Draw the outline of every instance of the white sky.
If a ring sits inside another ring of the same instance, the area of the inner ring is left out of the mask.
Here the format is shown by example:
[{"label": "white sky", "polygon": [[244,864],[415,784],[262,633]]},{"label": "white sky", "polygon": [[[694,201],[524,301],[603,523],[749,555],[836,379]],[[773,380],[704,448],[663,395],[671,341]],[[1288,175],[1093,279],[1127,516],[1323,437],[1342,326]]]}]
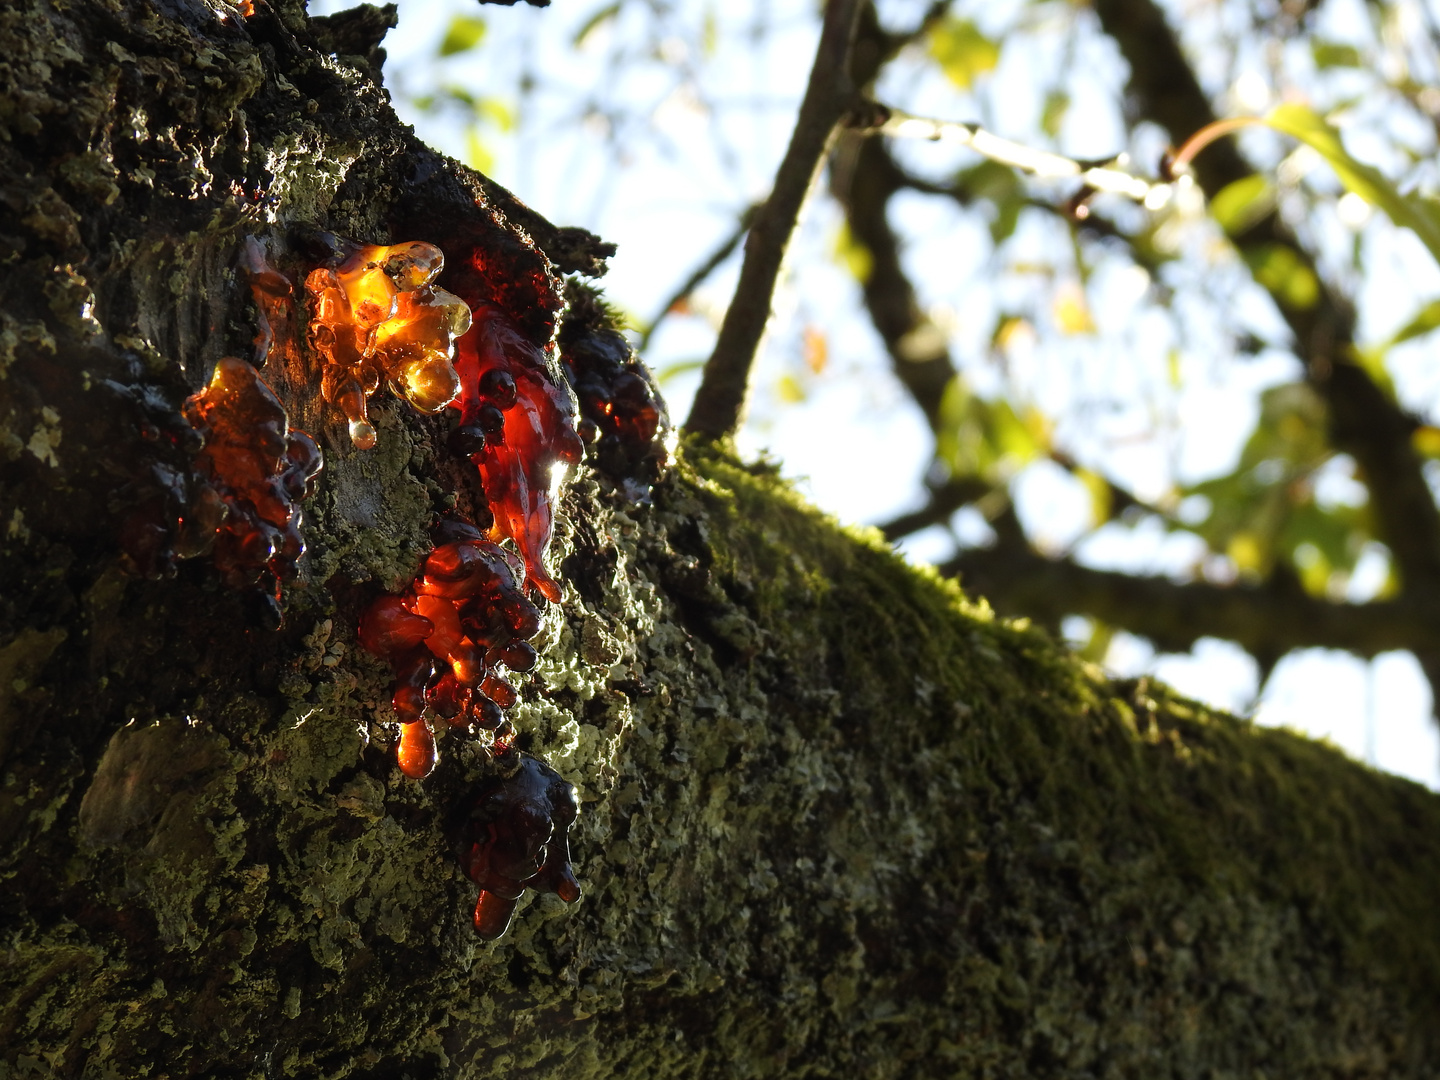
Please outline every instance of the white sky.
[{"label": "white sky", "polygon": [[[434,146],[463,159],[470,151],[462,125],[417,112],[406,100],[451,82],[523,115],[518,137],[481,127],[491,173],[554,222],[587,226],[620,246],[603,283],[610,298],[639,321],[648,320],[676,285],[727,233],[739,210],[765,193],[785,144],[808,70],[817,27],[810,0],[749,0],[687,5],[672,35],[657,42],[660,59],[606,67],[610,44],[639,38],[645,27],[639,13],[592,38],[578,55],[569,44],[600,0],[556,0],[549,9],[478,7],[470,0],[400,0],[401,25],[386,41],[397,109]],[[841,213],[828,198],[813,199],[794,245],[792,265],[805,269],[781,284],[771,333],[757,369],[755,401],[740,443],[746,453],[768,452],[818,505],[846,522],[880,522],[915,505],[933,445],[923,419],[890,374],[881,344],[861,311],[855,282],[832,256]],[[1231,469],[1256,416],[1258,391],[1296,377],[1294,361],[1277,349],[1243,363],[1210,364],[1202,347],[1185,352],[1185,397],[1172,401],[1156,368],[1118,362],[1110,352],[1118,338],[1137,353],[1163,354],[1175,332],[1139,303],[1149,283],[1119,264],[1099,266],[1091,292],[1101,336],[1062,350],[1018,348],[1004,376],[1049,412],[1101,392],[1132,398],[1138,409],[1171,409],[1178,434],[1168,445],[1099,438],[1084,424],[1073,431],[1077,448],[1142,495]],[[1283,659],[1256,704],[1257,667],[1239,647],[1206,638],[1190,654],[1157,656],[1142,640],[1120,634],[1105,661],[1118,674],[1154,673],[1187,695],[1332,740],[1357,758],[1440,789],[1440,738],[1429,718],[1430,690],[1412,656],[1394,652],[1367,664],[1345,654],[1313,649]],[[994,320],[985,312],[1025,299],[973,285],[990,242],[953,207],[918,197],[896,200],[894,225],[927,241],[908,246],[905,263],[935,321],[950,331],[957,360],[971,354]],[[1388,245],[1361,294],[1362,334],[1373,340],[1403,322],[1421,301],[1440,294],[1440,272],[1417,245],[1372,222],[1363,242]],[[1082,157],[1114,154],[1125,137],[1105,100],[1123,78],[1117,60],[1093,45],[1090,54],[1038,58],[1084,71],[1059,142],[1063,151]],[[981,120],[1005,136],[1008,112],[1033,118],[1038,82],[1027,69],[1037,58],[1006,53],[994,78],[1010,80],[1005,115],[967,115],[946,83],[898,70],[882,92],[916,113]],[[1076,553],[1091,566],[1185,575],[1197,560],[1197,538],[1111,524],[1083,539]],[[1058,552],[1087,529],[1088,495],[1059,467],[1034,466],[1021,476],[1016,505],[1032,534]],[[645,358],[663,376],[707,356],[739,266],[732,258],[694,298],[695,315],[666,319],[651,342]],[[1440,394],[1440,377],[1427,351],[1398,351],[1392,369],[1404,398],[1430,403]],[[482,49],[437,62],[438,41],[456,12],[483,17],[489,27]],[[698,58],[686,55],[703,37],[706,11],[714,12],[716,47],[689,88],[666,75]],[[938,526],[908,539],[901,550],[912,559],[944,559],[954,548],[954,537]],[[826,336],[829,360],[822,377],[807,373],[798,355],[806,328]],[[954,169],[956,150],[917,146],[900,150],[913,169]],[[624,107],[650,131],[642,140],[585,106],[595,97]],[[683,420],[698,377],[692,371],[664,381],[673,417]],[[896,25],[912,20],[921,0],[895,0],[881,8]],[[1379,586],[1364,560],[1348,591],[1359,600]],[[962,513],[954,528],[966,540],[985,534],[984,522]],[[1022,223],[1017,243],[1043,249],[1049,236]],[[312,0],[311,12],[320,15],[351,6],[342,0]],[[979,388],[997,373],[968,365],[966,374]],[[1253,324],[1274,334],[1274,312],[1256,311]],[[999,2],[985,7],[982,23],[1012,10]],[[621,169],[611,164],[610,134],[625,153]],[[517,93],[527,70],[538,77],[534,93]],[[803,401],[784,401],[786,386],[804,391]]]}]

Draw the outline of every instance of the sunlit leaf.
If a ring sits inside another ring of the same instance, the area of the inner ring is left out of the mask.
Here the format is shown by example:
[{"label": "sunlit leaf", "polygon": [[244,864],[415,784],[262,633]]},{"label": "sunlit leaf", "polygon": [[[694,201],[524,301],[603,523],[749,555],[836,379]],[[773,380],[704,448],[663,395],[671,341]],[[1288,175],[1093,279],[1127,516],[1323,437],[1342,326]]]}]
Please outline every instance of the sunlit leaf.
[{"label": "sunlit leaf", "polygon": [[859,283],[863,284],[868,281],[873,268],[873,257],[868,248],[854,237],[847,224],[842,223],[837,231],[834,246],[834,253],[837,259]]},{"label": "sunlit leaf", "polygon": [[1412,445],[1416,452],[1425,458],[1440,458],[1440,428],[1425,425],[1416,429],[1411,436]]},{"label": "sunlit leaf", "polygon": [[468,51],[476,47],[484,38],[486,31],[486,25],[483,19],[467,15],[457,15],[452,18],[439,47],[439,56],[446,57]]},{"label": "sunlit leaf", "polygon": [[516,118],[514,112],[508,104],[501,99],[490,97],[485,97],[477,100],[474,105],[477,116],[490,120],[501,132],[508,132],[514,129],[516,122]]},{"label": "sunlit leaf", "polygon": [[1231,235],[1243,233],[1268,215],[1275,208],[1275,188],[1269,178],[1260,174],[1254,174],[1233,182],[1220,190],[1210,202],[1211,214],[1224,230]]},{"label": "sunlit leaf", "polygon": [[1105,623],[1093,619],[1089,621],[1091,629],[1089,639],[1078,651],[1082,658],[1095,664],[1103,664],[1109,652],[1110,646],[1115,634],[1114,628]]},{"label": "sunlit leaf", "polygon": [[[1265,577],[1280,558],[1292,563],[1308,587],[1327,595],[1350,571],[1374,533],[1368,506],[1343,503],[1322,506],[1315,497],[1314,474],[1335,455],[1328,441],[1327,406],[1311,386],[1299,382],[1272,387],[1261,394],[1261,414],[1233,472],[1182,490],[1181,523],[1170,526],[1198,534],[1213,551],[1229,555],[1244,574]],[[1189,506],[1208,502],[1208,513],[1186,512]],[[1323,557],[1324,570],[1310,569]]]},{"label": "sunlit leaf", "polygon": [[1243,254],[1257,282],[1269,291],[1282,305],[1297,310],[1305,310],[1313,307],[1319,298],[1319,283],[1314,273],[1294,249],[1284,244],[1274,243],[1247,248]]},{"label": "sunlit leaf", "polygon": [[590,42],[595,34],[615,20],[620,11],[622,5],[618,1],[606,5],[599,9],[586,20],[576,32],[571,43],[578,49],[584,49]]},{"label": "sunlit leaf", "polygon": [[1068,283],[1057,289],[1052,301],[1052,316],[1058,329],[1064,334],[1073,335],[1093,333],[1096,329],[1083,291],[1078,284]]},{"label": "sunlit leaf", "polygon": [[1259,575],[1267,562],[1259,539],[1254,533],[1239,533],[1232,537],[1227,547],[1226,553],[1243,575]]},{"label": "sunlit leaf", "polygon": [[1050,138],[1057,138],[1069,109],[1071,101],[1069,94],[1059,90],[1053,90],[1046,95],[1041,115],[1041,127]]},{"label": "sunlit leaf", "polygon": [[475,125],[471,125],[466,132],[466,143],[465,164],[482,173],[490,173],[494,167],[494,157],[481,140],[478,129]]},{"label": "sunlit leaf", "polygon": [[1089,469],[1079,468],[1072,473],[1084,486],[1091,500],[1092,523],[1095,528],[1110,521],[1113,511],[1113,492],[1110,483],[1100,474]]},{"label": "sunlit leaf", "polygon": [[1019,413],[1004,399],[988,400],[975,396],[961,376],[951,379],[942,397],[939,422],[936,429],[937,457],[948,465],[954,475],[977,476],[999,483],[1006,481],[1028,463],[1051,452],[1050,420],[1036,408],[1028,407]]},{"label": "sunlit leaf", "polygon": [[777,395],[782,402],[792,404],[803,402],[807,396],[805,388],[792,376],[788,374],[781,376],[777,381],[775,389]]},{"label": "sunlit leaf", "polygon": [[1022,418],[1007,401],[999,400],[988,403],[988,435],[998,457],[1011,459],[1016,466],[1034,461],[1049,445],[1041,427],[1034,422],[1033,416],[1029,415]]},{"label": "sunlit leaf", "polygon": [[1025,317],[1017,315],[1003,315],[998,321],[992,337],[992,344],[1001,349],[1007,349],[1023,340],[1035,338],[1034,329]]},{"label": "sunlit leaf", "polygon": [[1027,195],[1020,179],[1012,168],[985,159],[976,165],[960,171],[956,176],[954,182],[956,188],[991,204],[994,214],[990,224],[992,242],[997,246],[1013,234],[1021,211],[1026,204]]},{"label": "sunlit leaf", "polygon": [[695,358],[687,360],[672,362],[654,372],[657,382],[663,387],[684,376],[703,369],[706,362],[705,358]]},{"label": "sunlit leaf", "polygon": [[1424,335],[1440,327],[1440,300],[1433,300],[1428,303],[1403,327],[1389,340],[1388,345],[1392,346]]},{"label": "sunlit leaf", "polygon": [[1323,69],[1338,67],[1360,67],[1363,63],[1360,51],[1353,45],[1316,39],[1311,42],[1312,55],[1317,67]]},{"label": "sunlit leaf", "polygon": [[1298,571],[1302,585],[1309,594],[1322,597],[1327,595],[1334,570],[1328,558],[1311,542],[1305,541],[1295,547],[1291,555],[1291,561]]},{"label": "sunlit leaf", "polygon": [[804,329],[802,339],[802,348],[803,358],[807,368],[815,375],[821,375],[827,366],[829,349],[828,340],[824,332],[815,326],[807,325]]},{"label": "sunlit leaf", "polygon": [[1419,194],[1404,195],[1380,170],[1356,160],[1345,149],[1338,131],[1312,110],[1300,104],[1284,104],[1271,111],[1263,120],[1268,126],[1301,141],[1318,152],[1332,168],[1347,189],[1383,211],[1396,224],[1414,231],[1436,260],[1440,262],[1440,210],[1435,201]]},{"label": "sunlit leaf", "polygon": [[998,44],[985,36],[972,21],[951,16],[944,19],[930,32],[929,54],[941,65],[942,69],[954,84],[964,90],[968,90],[978,78],[994,69],[998,63],[1000,49]]},{"label": "sunlit leaf", "polygon": [[718,20],[713,7],[707,6],[703,19],[701,41],[701,54],[708,59],[714,55],[719,41],[719,31]]},{"label": "sunlit leaf", "polygon": [[1350,351],[1350,355],[1366,372],[1377,386],[1393,399],[1395,395],[1394,384],[1389,372],[1385,359],[1388,346],[1370,347],[1355,346]]}]

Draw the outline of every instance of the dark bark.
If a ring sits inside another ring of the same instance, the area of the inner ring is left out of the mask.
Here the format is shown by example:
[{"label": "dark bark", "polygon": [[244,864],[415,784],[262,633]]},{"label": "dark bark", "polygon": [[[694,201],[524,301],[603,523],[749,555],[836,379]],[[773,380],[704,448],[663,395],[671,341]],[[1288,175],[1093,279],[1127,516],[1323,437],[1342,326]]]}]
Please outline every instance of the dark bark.
[{"label": "dark bark", "polygon": [[536,225],[483,179],[412,141],[371,79],[369,54],[326,55],[299,2],[264,4],[247,20],[165,0],[101,0],[63,8],[33,0],[0,11],[0,200],[0,375],[0,1076],[222,1077],[936,1075],[1435,1075],[1440,974],[1440,798],[1289,734],[1256,730],[1142,683],[1112,683],[1024,625],[1000,623],[948,586],[833,528],[767,473],[703,454],[680,460],[648,506],[635,506],[601,474],[582,468],[567,489],[554,562],[567,587],[536,640],[544,657],[513,713],[523,747],[547,758],[580,792],[575,858],[586,896],[576,906],[528,895],[507,937],[482,944],[468,926],[476,892],[454,860],[452,816],[494,766],[477,745],[450,734],[431,778],[407,781],[393,765],[389,669],[363,654],[353,632],[361,610],[415,573],[433,515],[452,504],[479,517],[485,498],[473,468],[446,450],[447,425],[377,397],[378,447],[359,453],[320,401],[298,307],[281,319],[264,377],[327,455],[319,492],[305,504],[307,554],[280,631],[266,630],[202,556],[153,579],[127,571],[119,536],[165,468],[189,467],[178,410],[224,354],[253,355],[258,311],[236,262],[246,237],[264,240],[278,269],[296,280],[324,254],[324,230],[373,242],[427,239],[448,253],[446,284],[512,312],[536,343],[556,331],[566,232]]}]

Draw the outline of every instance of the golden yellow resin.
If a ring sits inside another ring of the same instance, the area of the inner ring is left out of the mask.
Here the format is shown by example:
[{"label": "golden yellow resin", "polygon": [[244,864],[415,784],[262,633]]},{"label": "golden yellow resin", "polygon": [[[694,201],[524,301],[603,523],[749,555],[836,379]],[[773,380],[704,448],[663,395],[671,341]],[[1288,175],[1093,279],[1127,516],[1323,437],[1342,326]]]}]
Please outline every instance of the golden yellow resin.
[{"label": "golden yellow resin", "polygon": [[312,304],[310,338],[324,365],[322,395],[345,414],[354,446],[362,450],[374,447],[377,433],[367,417],[367,399],[385,382],[422,412],[435,413],[456,398],[461,385],[452,363],[455,340],[470,328],[471,310],[460,298],[430,284],[443,268],[443,253],[433,244],[416,241],[389,246],[371,245],[359,247],[337,267],[315,269],[305,281]]}]

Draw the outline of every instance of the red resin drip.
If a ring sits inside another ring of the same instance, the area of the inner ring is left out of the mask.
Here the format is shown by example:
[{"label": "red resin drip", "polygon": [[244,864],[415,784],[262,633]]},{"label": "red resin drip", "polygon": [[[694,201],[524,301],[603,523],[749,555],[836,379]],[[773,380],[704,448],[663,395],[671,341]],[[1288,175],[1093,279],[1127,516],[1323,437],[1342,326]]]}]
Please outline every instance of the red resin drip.
[{"label": "red resin drip", "polygon": [[413,779],[423,779],[433,771],[438,756],[433,734],[425,721],[421,719],[411,723],[402,724],[400,738],[397,748],[397,762],[402,773]]},{"label": "red resin drip", "polygon": [[223,501],[225,514],[215,534],[214,562],[232,588],[249,588],[257,585],[273,600],[272,619],[280,616],[280,584],[294,577],[298,560],[304,551],[300,502],[311,494],[323,461],[316,443],[305,433],[290,428],[284,407],[250,364],[232,357],[219,360],[208,388],[185,401],[185,417],[206,442],[194,464]]},{"label": "red resin drip", "polygon": [[580,899],[581,889],[570,862],[568,835],[579,809],[574,787],[540,759],[512,751],[496,759],[505,773],[484,783],[472,797],[462,836],[462,864],[468,877],[481,887],[473,918],[476,932],[485,939],[499,938],[507,929],[517,901],[526,888],[558,894],[568,904]]},{"label": "red resin drip", "polygon": [[369,652],[392,665],[397,676],[392,705],[403,726],[398,754],[403,772],[410,776],[426,776],[434,762],[433,738],[426,753],[412,758],[417,764],[407,766],[407,754],[419,754],[422,739],[430,737],[421,716],[427,707],[455,727],[473,727],[494,731],[503,721],[503,710],[516,702],[516,691],[496,670],[502,664],[514,671],[527,671],[535,665],[535,650],[524,640],[539,631],[540,613],[523,593],[517,571],[506,552],[466,523],[448,522],[437,532],[444,541],[428,555],[420,576],[403,596],[383,596],[374,602],[360,621],[359,639]]},{"label": "red resin drip", "polygon": [[454,407],[461,411],[461,423],[451,444],[470,456],[480,473],[485,494],[495,518],[494,535],[515,540],[530,582],[550,602],[559,602],[562,588],[544,566],[553,528],[554,504],[565,467],[579,462],[583,453],[569,394],[550,380],[543,353],[526,339],[506,314],[492,305],[474,308],[472,330],[458,341],[457,368],[462,386]]},{"label": "red resin drip", "polygon": [[587,443],[593,443],[591,460],[597,469],[613,480],[630,500],[645,503],[668,462],[670,425],[667,408],[652,377],[613,323],[613,317],[593,291],[572,281],[566,288],[568,311],[557,338],[563,372],[577,394],[581,418],[581,434]]},{"label": "red resin drip", "polygon": [[252,236],[244,238],[240,245],[239,264],[248,279],[257,312],[257,331],[254,341],[255,347],[254,362],[257,367],[264,366],[275,341],[275,326],[285,326],[290,316],[293,289],[291,281],[267,262],[265,248],[258,239]]}]

